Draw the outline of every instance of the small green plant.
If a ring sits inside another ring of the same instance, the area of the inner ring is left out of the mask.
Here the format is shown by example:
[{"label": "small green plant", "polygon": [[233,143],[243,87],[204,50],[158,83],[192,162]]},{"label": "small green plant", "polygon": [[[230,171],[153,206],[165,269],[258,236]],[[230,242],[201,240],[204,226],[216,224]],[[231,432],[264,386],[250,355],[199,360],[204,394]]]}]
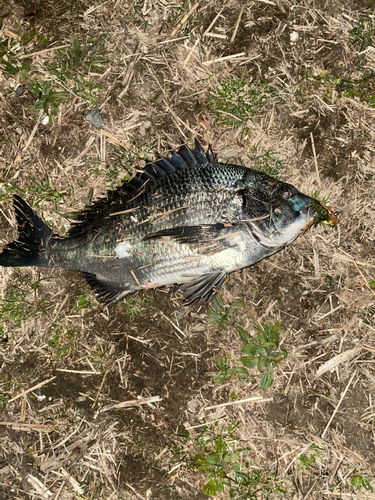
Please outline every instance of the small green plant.
[{"label": "small green plant", "polygon": [[358,21],[353,23],[353,27],[349,33],[350,39],[353,45],[357,45],[360,51],[362,51],[369,47],[373,46],[375,41],[375,24],[374,20],[372,16],[363,16]]},{"label": "small green plant", "polygon": [[32,176],[32,182],[29,183],[24,192],[26,192],[31,195],[34,201],[34,207],[37,208],[42,200],[53,202],[56,204],[61,202],[64,203],[64,196],[71,193],[72,189],[68,188],[63,191],[59,191],[51,187],[48,181],[39,180]]},{"label": "small green plant", "polygon": [[286,493],[278,483],[277,472],[272,473],[253,468],[250,459],[251,448],[245,447],[235,432],[238,423],[227,426],[219,426],[217,421],[215,425],[205,426],[198,436],[189,436],[182,441],[182,447],[171,451],[179,461],[184,463],[190,468],[205,474],[205,480],[202,490],[206,495],[213,496],[224,492],[232,499],[242,500],[246,499],[253,500],[260,498],[259,493],[263,494],[263,498],[268,498],[271,493],[276,491]]},{"label": "small green plant", "polygon": [[[55,354],[57,358],[61,358],[69,354],[76,350],[76,347],[72,344],[72,340],[78,331],[71,329],[65,330],[62,326],[58,326],[53,329],[53,335],[49,340],[48,344],[51,348],[55,350]],[[48,333],[52,332],[51,328]]]},{"label": "small green plant", "polygon": [[224,329],[227,325],[235,327],[243,343],[242,352],[247,355],[240,358],[244,367],[230,367],[231,356],[227,353],[226,357],[218,356],[216,360],[220,373],[214,373],[210,375],[214,377],[215,382],[220,383],[231,378],[232,374],[236,376],[241,380],[249,377],[249,373],[246,368],[252,369],[257,367],[262,376],[260,382],[260,389],[265,391],[269,388],[273,381],[274,375],[274,367],[278,365],[282,359],[286,358],[288,354],[287,349],[279,347],[282,335],[286,330],[285,326],[281,323],[261,323],[254,325],[257,331],[256,338],[252,337],[249,332],[242,327],[238,319],[240,312],[240,306],[244,303],[240,300],[234,301],[231,306],[226,306],[221,297],[217,295],[212,304],[212,310],[207,310],[208,320],[209,323],[215,323]]},{"label": "small green plant", "polygon": [[237,317],[240,312],[240,306],[243,306],[243,301],[240,299],[235,300],[230,306],[226,306],[223,301],[219,294],[217,295],[212,303],[212,309],[207,311],[208,321],[210,323],[214,323],[218,325],[224,329],[227,324],[235,325],[237,321]]},{"label": "small green plant", "polygon": [[105,42],[102,36],[94,40],[84,40],[82,44],[79,41],[77,36],[73,36],[71,40],[70,45],[67,49],[59,51],[57,59],[57,68],[61,67],[61,70],[67,73],[75,71],[79,71],[83,74],[94,73],[99,74],[103,74],[109,62],[106,56]]},{"label": "small green plant", "polygon": [[34,104],[29,107],[32,109],[39,110],[43,110],[46,115],[50,116],[57,115],[60,105],[66,103],[68,94],[65,90],[56,90],[54,82],[50,80],[42,82],[37,80],[33,80],[31,84],[31,88],[36,97],[36,100]]},{"label": "small green plant", "polygon": [[354,470],[354,475],[350,477],[350,482],[353,489],[355,493],[364,490],[372,492],[374,491],[373,488],[370,483],[371,480],[366,476],[358,474],[358,470]]},{"label": "small green plant", "polygon": [[257,367],[262,376],[260,382],[260,389],[265,391],[269,388],[273,381],[274,375],[274,367],[278,365],[282,359],[286,359],[288,353],[286,349],[279,346],[282,334],[287,330],[282,323],[278,322],[273,325],[272,323],[260,323],[256,325],[257,331],[256,338],[252,337],[245,329],[238,327],[237,329],[244,344],[242,351],[247,355],[240,358],[244,366],[248,368],[253,368]]},{"label": "small green plant", "polygon": [[76,36],[72,36],[69,48],[58,51],[53,63],[45,66],[44,69],[50,76],[54,86],[59,86],[76,96],[81,98],[93,107],[98,103],[99,95],[102,86],[101,82],[95,79],[95,75],[102,75],[106,69],[109,62],[106,56],[105,42],[102,36],[94,40],[85,39],[81,43]]},{"label": "small green plant", "polygon": [[365,307],[363,316],[362,317],[364,323],[368,325],[373,326],[375,325],[375,308],[373,307]]},{"label": "small green plant", "polygon": [[[27,43],[26,37],[17,36],[10,37],[4,36],[0,41],[0,68],[14,76],[19,74],[21,79],[25,79],[30,70],[31,64],[31,59],[27,58],[20,59],[19,57],[22,46]],[[0,31],[3,26],[3,19],[0,19]]]},{"label": "small green plant", "polygon": [[7,404],[11,397],[7,394],[1,394],[0,392],[0,410],[4,410],[5,409]]},{"label": "small green plant", "polygon": [[135,315],[136,316],[141,316],[149,310],[147,299],[138,297],[134,298],[130,296],[127,296],[122,303],[123,307],[123,311],[125,315],[131,316]]},{"label": "small green plant", "polygon": [[[312,193],[311,198],[318,200],[319,197],[321,192],[321,189],[317,189],[319,190],[316,190]],[[327,206],[329,199],[331,193],[328,193],[330,194],[324,196],[322,200],[320,200],[321,203]]]},{"label": "small green plant", "polygon": [[246,156],[251,160],[252,164],[252,168],[263,172],[267,174],[272,176],[277,177],[281,175],[284,167],[285,160],[281,160],[276,158],[277,152],[272,152],[269,148],[263,154],[258,151],[259,142],[258,144],[252,145],[251,148],[252,154]]},{"label": "small green plant", "polygon": [[305,80],[301,85],[298,94],[305,100],[312,100],[317,93],[323,97],[326,102],[333,102],[333,94],[336,99],[343,97],[356,98],[362,102],[366,102],[375,108],[375,72],[372,68],[364,70],[359,66],[360,75],[354,76],[350,73],[339,72],[334,74],[327,72],[323,72],[318,75],[314,75],[310,69],[305,72]]},{"label": "small green plant", "polygon": [[227,125],[229,129],[242,127],[242,136],[247,135],[249,128],[248,121],[253,121],[253,118],[262,114],[264,105],[267,100],[276,95],[269,86],[267,80],[257,82],[252,76],[244,82],[243,75],[239,78],[232,76],[225,82],[219,82],[217,86],[210,90],[210,97],[208,104],[215,113],[222,124]]},{"label": "small green plant", "polygon": [[78,311],[80,311],[84,309],[88,309],[97,306],[97,303],[93,303],[91,299],[90,300],[91,289],[85,289],[77,299],[75,305],[73,306],[73,310]]},{"label": "small green plant", "polygon": [[312,443],[309,450],[305,453],[301,454],[299,458],[300,464],[301,469],[304,469],[308,471],[311,471],[311,467],[316,464],[316,459],[321,457],[320,451],[323,451],[324,449],[313,443]]},{"label": "small green plant", "polygon": [[237,375],[240,379],[243,378],[247,379],[249,375],[248,371],[243,367],[230,367],[230,363],[231,355],[227,353],[227,357],[223,357],[219,355],[216,359],[217,365],[220,370],[220,374],[214,374],[216,373],[210,374],[213,376],[216,383],[220,383],[231,378],[232,375]]},{"label": "small green plant", "polygon": [[[58,113],[59,106],[67,102],[71,95],[77,97],[89,103],[91,107],[97,104],[102,86],[102,81],[97,77],[104,73],[108,66],[109,61],[106,56],[105,40],[102,36],[94,40],[86,39],[79,41],[78,36],[73,36],[68,48],[57,50],[53,59],[44,63],[36,62],[26,57],[20,58],[18,56],[23,46],[27,45],[25,37],[16,42],[7,38],[0,40],[0,67],[12,75],[19,75],[22,80],[28,83],[35,98],[35,102],[30,109],[41,110],[50,118]],[[34,41],[40,47],[44,46],[49,40]]]},{"label": "small green plant", "polygon": [[375,280],[371,280],[369,283],[369,285],[371,288],[375,289]]},{"label": "small green plant", "polygon": [[[110,189],[114,189],[118,183],[119,179],[123,181],[128,178],[141,161],[150,161],[150,153],[155,149],[156,143],[148,143],[146,144],[140,144],[131,149],[124,150],[119,148],[116,152],[116,156],[109,169],[107,170],[106,175],[108,182],[107,187]],[[124,174],[125,171],[125,178]]]},{"label": "small green plant", "polygon": [[[20,328],[22,321],[37,315],[38,313],[42,313],[48,305],[47,301],[38,299],[35,294],[40,282],[39,281],[33,282],[29,275],[24,275],[19,273],[16,277],[11,285],[6,288],[4,301],[0,305],[0,319],[2,323],[9,322],[15,327]],[[0,325],[0,333],[4,333],[4,327]]]}]

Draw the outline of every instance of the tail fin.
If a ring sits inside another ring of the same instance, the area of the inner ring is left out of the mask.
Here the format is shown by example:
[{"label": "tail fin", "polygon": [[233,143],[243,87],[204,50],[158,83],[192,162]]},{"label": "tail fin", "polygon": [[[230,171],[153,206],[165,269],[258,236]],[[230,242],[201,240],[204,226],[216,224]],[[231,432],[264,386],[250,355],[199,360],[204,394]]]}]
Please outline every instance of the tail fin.
[{"label": "tail fin", "polygon": [[14,205],[15,213],[18,225],[18,239],[8,244],[0,255],[0,265],[7,267],[22,267],[29,266],[48,267],[47,244],[52,232],[37,215],[36,216],[30,206],[19,196],[14,195]]}]

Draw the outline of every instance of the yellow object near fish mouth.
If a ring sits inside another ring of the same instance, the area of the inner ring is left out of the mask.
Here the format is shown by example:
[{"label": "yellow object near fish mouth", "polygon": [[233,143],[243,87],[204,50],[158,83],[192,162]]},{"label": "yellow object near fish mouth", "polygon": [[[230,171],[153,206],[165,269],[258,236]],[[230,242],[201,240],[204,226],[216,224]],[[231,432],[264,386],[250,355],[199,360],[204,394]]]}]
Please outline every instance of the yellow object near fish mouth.
[{"label": "yellow object near fish mouth", "polygon": [[315,225],[316,224],[320,223],[324,225],[328,225],[334,227],[338,223],[338,219],[337,217],[331,208],[327,206],[322,203],[319,204],[326,209],[328,218],[323,218],[320,220],[316,221]]},{"label": "yellow object near fish mouth", "polygon": [[322,203],[315,199],[312,204],[312,208],[316,214],[314,218],[307,224],[303,231],[303,235],[309,227],[313,225],[313,226],[317,226],[318,224],[327,225],[333,227],[335,227],[338,222],[338,218],[337,217],[331,208]]}]

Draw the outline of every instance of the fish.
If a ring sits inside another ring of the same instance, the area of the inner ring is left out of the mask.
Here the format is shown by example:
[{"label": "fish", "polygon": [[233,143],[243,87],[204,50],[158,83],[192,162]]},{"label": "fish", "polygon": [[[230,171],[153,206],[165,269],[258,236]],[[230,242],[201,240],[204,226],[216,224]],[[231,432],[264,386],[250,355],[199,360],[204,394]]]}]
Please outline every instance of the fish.
[{"label": "fish", "polygon": [[184,144],[166,156],[158,154],[156,159],[147,163],[144,169],[81,212],[73,222],[67,237],[63,237],[52,231],[20,196],[15,195],[13,202],[18,228],[18,238],[6,246],[0,256],[0,266],[21,267],[28,266],[69,268],[80,271],[103,305],[108,307],[139,290],[169,286],[182,292],[184,305],[193,304],[199,308],[213,299],[230,273],[248,267],[281,250],[316,223],[335,224],[336,218],[331,210],[317,200],[302,193],[292,185],[276,179],[262,172],[244,166],[220,163],[210,147],[205,151],[196,139],[193,149]]}]

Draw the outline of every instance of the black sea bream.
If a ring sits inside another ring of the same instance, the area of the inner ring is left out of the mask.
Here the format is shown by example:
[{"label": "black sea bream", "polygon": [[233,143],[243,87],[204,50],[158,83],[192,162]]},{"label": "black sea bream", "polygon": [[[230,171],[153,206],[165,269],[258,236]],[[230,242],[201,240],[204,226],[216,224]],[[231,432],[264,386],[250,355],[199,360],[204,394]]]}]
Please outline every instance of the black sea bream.
[{"label": "black sea bream", "polygon": [[67,238],[62,238],[52,232],[19,196],[14,196],[14,206],[18,225],[19,239],[8,245],[0,256],[0,265],[14,267],[29,266],[52,267],[65,267],[81,271],[89,284],[107,306],[138,290],[168,285],[180,285],[186,305],[195,301],[198,306],[213,298],[229,273],[247,267],[275,253],[296,239],[308,225],[317,220],[332,223],[332,215],[319,202],[301,193],[293,186],[277,180],[263,173],[241,166],[218,163],[210,148],[205,153],[197,140],[193,149],[183,146],[167,158],[162,157],[146,165],[145,169],[123,185],[95,203],[80,215],[80,222],[73,225]]}]

